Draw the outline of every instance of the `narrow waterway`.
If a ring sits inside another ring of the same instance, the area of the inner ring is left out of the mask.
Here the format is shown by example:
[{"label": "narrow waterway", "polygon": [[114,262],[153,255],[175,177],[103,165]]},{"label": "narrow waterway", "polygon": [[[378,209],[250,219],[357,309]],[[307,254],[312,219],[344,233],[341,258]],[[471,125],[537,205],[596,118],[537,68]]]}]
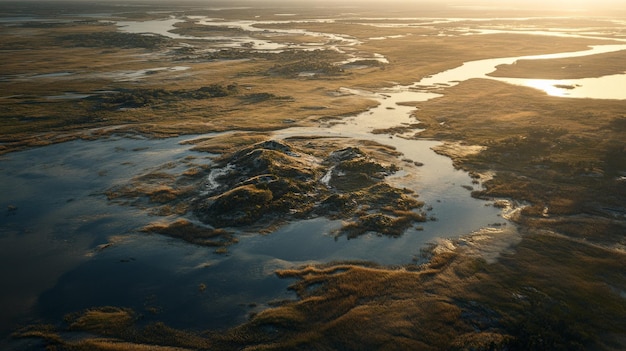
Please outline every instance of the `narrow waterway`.
[{"label": "narrow waterway", "polygon": [[480,60],[467,62],[456,68],[433,75],[415,83],[412,87],[418,89],[430,90],[434,86],[453,86],[463,81],[474,78],[492,79],[516,85],[526,86],[545,91],[548,95],[573,98],[614,99],[626,99],[626,89],[622,88],[626,86],[626,71],[620,74],[609,75],[595,78],[568,79],[550,80],[537,78],[533,79],[528,79],[501,77],[493,77],[488,75],[496,70],[498,65],[509,65],[521,60],[545,60],[589,56],[621,51],[626,50],[626,44],[608,44],[606,45],[595,45],[586,50],[553,54],[523,56]]},{"label": "narrow waterway", "polygon": [[[250,20],[226,21],[222,19],[203,16],[189,16],[182,18],[171,17],[166,19],[146,21],[121,21],[116,23],[121,31],[133,33],[155,33],[175,39],[188,39],[222,41],[217,47],[228,48],[245,46],[255,50],[273,51],[289,49],[305,50],[316,49],[333,49],[353,57],[347,61],[338,63],[342,64],[361,59],[372,59],[387,63],[387,58],[377,53],[357,52],[353,49],[363,42],[353,37],[339,34],[314,32],[302,29],[274,28],[270,30],[264,29],[264,25],[303,23],[333,23],[333,20],[325,19],[290,20],[274,21]],[[616,44],[595,45],[586,50],[572,52],[487,59],[468,62],[454,69],[439,73],[414,84],[416,88],[425,87],[429,89],[436,85],[443,86],[450,86],[472,78],[487,78],[541,90],[552,96],[575,98],[616,99],[626,99],[626,71],[600,77],[572,79],[556,79],[496,77],[488,76],[499,65],[513,64],[519,60],[542,60],[577,57],[608,53],[626,50],[626,39],[613,36],[614,32],[588,34],[577,30],[558,29],[550,30],[522,29],[516,30],[504,29],[464,28],[454,29],[450,35],[483,35],[508,33],[541,36],[605,40]],[[173,33],[176,23],[192,19],[196,25],[241,29],[245,33],[253,33],[264,38],[246,36],[236,37],[200,37],[186,36]],[[482,22],[493,20],[488,18],[477,19],[457,18],[437,19],[434,23],[431,19],[415,18],[416,23],[393,23],[393,19],[387,19],[389,23],[379,24],[365,23],[361,25],[399,27],[426,26],[435,24],[471,21]],[[287,35],[305,35],[321,39],[318,43],[299,44],[274,42],[273,37]],[[399,36],[373,37],[368,40],[389,40]],[[525,21],[529,18],[509,19],[510,20]],[[364,20],[362,17],[354,20]]]},{"label": "narrow waterway", "polygon": [[[403,170],[389,179],[395,184],[415,190],[437,220],[409,230],[398,239],[371,234],[352,240],[334,237],[333,233],[342,223],[321,218],[290,223],[270,235],[241,234],[240,243],[231,247],[228,255],[219,255],[208,249],[161,236],[138,233],[137,229],[157,219],[144,209],[110,203],[103,192],[111,186],[128,183],[133,177],[156,170],[176,174],[193,165],[211,165],[209,155],[190,151],[190,146],[179,144],[190,137],[155,140],[120,138],[92,141],[73,141],[5,155],[0,158],[0,207],[5,210],[0,228],[0,277],[7,283],[0,293],[0,308],[4,313],[0,323],[0,330],[9,329],[15,321],[28,321],[41,317],[48,320],[60,320],[65,313],[95,306],[116,305],[134,308],[142,312],[153,311],[158,319],[179,327],[198,327],[198,321],[202,321],[202,328],[222,328],[243,322],[248,314],[265,308],[268,301],[293,297],[286,288],[290,281],[275,278],[274,270],[313,262],[327,262],[337,260],[371,260],[385,264],[408,264],[425,245],[441,238],[456,238],[483,229],[507,227],[500,211],[484,201],[473,199],[468,189],[478,187],[466,173],[455,169],[450,160],[431,151],[438,141],[406,139],[399,135],[373,134],[372,130],[400,126],[418,122],[411,117],[412,107],[400,104],[409,101],[424,101],[439,96],[432,91],[472,78],[484,78],[499,65],[522,59],[548,59],[626,50],[625,45],[601,45],[582,52],[518,57],[469,62],[458,68],[431,76],[413,84],[372,92],[345,89],[345,93],[371,97],[380,103],[377,107],[329,127],[313,128],[291,128],[275,132],[275,138],[309,135],[332,136],[371,140],[394,147],[403,154],[402,158],[424,164],[420,166],[397,159]],[[603,98],[625,98],[604,93]],[[177,21],[170,19],[164,25],[170,26]]]}]

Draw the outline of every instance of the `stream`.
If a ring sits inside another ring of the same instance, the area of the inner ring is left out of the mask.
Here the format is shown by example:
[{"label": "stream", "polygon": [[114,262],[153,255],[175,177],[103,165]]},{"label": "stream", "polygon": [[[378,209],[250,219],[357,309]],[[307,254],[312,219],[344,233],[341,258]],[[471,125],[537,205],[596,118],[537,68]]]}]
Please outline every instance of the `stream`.
[{"label": "stream", "polygon": [[[331,49],[348,55],[352,58],[337,64],[344,64],[359,60],[373,59],[385,63],[389,63],[385,57],[377,53],[370,53],[354,50],[362,41],[350,36],[337,34],[314,32],[302,29],[263,29],[264,25],[299,23],[334,23],[331,19],[320,19],[272,21],[252,20],[226,21],[222,19],[203,16],[187,16],[182,18],[173,17],[166,19],[143,21],[121,21],[117,22],[120,31],[132,33],[155,33],[175,39],[222,41],[215,47],[222,48],[247,47],[255,50],[266,51]],[[626,71],[601,77],[570,79],[557,79],[494,77],[488,75],[496,70],[496,66],[514,64],[519,60],[541,60],[576,57],[608,53],[626,50],[626,39],[612,36],[613,32],[607,32],[605,37],[600,33],[587,34],[564,30],[509,30],[506,26],[502,29],[472,29],[461,27],[455,29],[456,35],[483,35],[509,33],[530,35],[605,40],[618,44],[594,45],[587,50],[553,54],[533,55],[488,59],[467,62],[457,68],[442,72],[414,84],[414,87],[431,87],[437,84],[441,86],[450,86],[471,78],[480,78],[493,79],[511,84],[525,86],[541,90],[552,96],[575,98],[614,99],[626,99]],[[198,25],[241,29],[245,33],[255,33],[263,38],[255,38],[245,35],[238,37],[202,37],[186,36],[173,33],[176,24],[189,19]],[[378,24],[365,23],[362,25],[399,27],[428,26],[435,24],[470,21],[483,22],[495,19],[487,18],[476,19],[458,18],[445,18],[437,19],[413,18],[416,23],[393,23],[393,19],[387,19],[390,23]],[[286,35],[303,35],[319,38],[319,42],[304,44],[284,43],[280,44],[272,41],[273,37]],[[368,38],[370,40],[379,40],[392,39],[397,36]],[[508,20],[519,21],[528,20],[528,18],[512,18]],[[355,22],[366,18],[355,18]]]},{"label": "stream", "polygon": [[[157,219],[142,209],[110,203],[103,192],[113,186],[127,183],[135,176],[157,170],[176,174],[193,165],[211,165],[210,155],[192,151],[181,142],[201,136],[190,136],[158,140],[116,137],[93,141],[77,140],[0,156],[0,208],[4,209],[0,235],[0,275],[7,284],[0,292],[0,309],[5,312],[0,320],[0,331],[9,330],[13,323],[39,319],[59,321],[65,313],[95,306],[115,305],[129,307],[145,312],[148,320],[152,311],[161,320],[174,327],[196,327],[219,329],[242,323],[249,314],[267,308],[269,301],[295,298],[286,288],[293,281],[278,279],[273,273],[278,269],[337,260],[369,260],[384,264],[405,264],[411,262],[425,245],[443,238],[456,238],[481,230],[506,230],[507,222],[491,203],[471,198],[469,188],[478,189],[467,173],[454,168],[450,159],[436,154],[431,148],[441,143],[435,141],[405,139],[401,135],[373,134],[372,129],[394,127],[418,122],[410,116],[414,108],[399,103],[410,101],[424,101],[437,97],[438,89],[472,78],[491,78],[521,85],[518,81],[485,76],[501,64],[509,64],[521,59],[548,59],[626,50],[626,45],[600,45],[581,52],[493,59],[469,62],[460,67],[425,78],[411,85],[394,87],[373,92],[344,89],[343,93],[366,96],[379,102],[378,106],[329,127],[311,128],[289,128],[273,133],[276,139],[307,135],[333,136],[370,140],[395,147],[407,159],[422,163],[421,168],[399,162],[403,170],[389,179],[394,184],[415,190],[437,220],[424,223],[421,229],[410,229],[398,239],[370,234],[351,240],[331,235],[342,223],[322,218],[289,223],[270,235],[241,234],[239,243],[229,248],[228,255],[215,254],[212,250],[158,235],[138,233],[137,229]],[[597,97],[583,88],[588,82],[575,81],[582,86],[569,92],[569,97]],[[625,99],[626,90],[621,89],[621,95],[600,95],[601,98]],[[174,19],[165,23],[173,26]],[[622,79],[617,84],[626,85]]]}]

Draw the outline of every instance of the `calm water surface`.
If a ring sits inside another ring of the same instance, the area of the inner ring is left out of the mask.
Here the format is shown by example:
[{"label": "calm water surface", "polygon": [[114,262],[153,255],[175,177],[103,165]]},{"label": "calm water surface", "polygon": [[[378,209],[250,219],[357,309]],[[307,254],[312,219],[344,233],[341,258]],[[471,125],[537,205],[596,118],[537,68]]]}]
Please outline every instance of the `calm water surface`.
[{"label": "calm water surface", "polygon": [[[532,82],[485,76],[501,64],[509,64],[521,59],[547,59],[625,50],[625,45],[601,45],[582,52],[505,58],[469,62],[458,68],[437,74],[407,86],[398,86],[378,92],[345,89],[344,93],[368,96],[380,102],[379,106],[331,127],[286,129],[275,133],[276,138],[304,135],[328,135],[371,140],[396,147],[408,159],[423,163],[422,168],[398,161],[404,170],[389,179],[395,184],[413,189],[438,220],[425,223],[422,230],[410,229],[400,239],[366,235],[357,239],[335,238],[332,234],[342,223],[321,218],[290,223],[270,235],[241,234],[240,243],[231,247],[228,255],[218,255],[207,249],[162,236],[137,233],[137,229],[157,219],[140,208],[111,204],[102,193],[107,189],[150,171],[160,170],[176,174],[193,165],[211,165],[209,155],[188,150],[191,146],[179,144],[188,138],[157,140],[116,138],[94,141],[74,141],[0,156],[0,205],[2,220],[0,227],[0,276],[6,284],[0,291],[0,330],[7,331],[16,321],[29,322],[40,316],[56,322],[67,312],[94,306],[119,305],[156,313],[145,317],[164,320],[174,326],[193,327],[220,328],[242,323],[248,314],[265,308],[268,301],[294,297],[285,289],[291,281],[275,278],[274,270],[308,263],[350,259],[371,260],[386,264],[409,263],[426,244],[439,238],[458,237],[497,224],[506,224],[499,211],[487,202],[473,199],[466,187],[478,188],[466,173],[455,169],[448,158],[436,154],[430,149],[440,143],[433,141],[405,139],[397,135],[372,134],[372,129],[392,127],[417,122],[409,116],[413,108],[398,104],[407,101],[423,101],[439,96],[431,91],[475,77],[503,80],[512,84],[533,85],[554,94],[554,85],[565,84],[577,87],[567,91],[569,97],[626,98],[626,89],[610,89],[614,94],[592,87],[596,84],[625,87],[624,75],[582,80]],[[159,21],[117,23],[125,31],[150,32],[173,36],[169,31],[179,19],[169,18]],[[352,46],[349,37],[324,37]]]}]

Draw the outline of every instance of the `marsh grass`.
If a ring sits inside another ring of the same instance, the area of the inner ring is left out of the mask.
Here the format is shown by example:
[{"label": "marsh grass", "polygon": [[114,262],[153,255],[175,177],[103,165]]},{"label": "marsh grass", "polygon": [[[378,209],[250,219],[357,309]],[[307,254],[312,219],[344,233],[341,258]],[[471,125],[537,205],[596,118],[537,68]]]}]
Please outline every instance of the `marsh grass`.
[{"label": "marsh grass", "polygon": [[625,277],[619,273],[625,255],[614,247],[623,242],[624,224],[619,213],[623,208],[623,191],[616,188],[616,176],[624,169],[623,150],[614,146],[625,138],[625,129],[608,127],[621,123],[624,103],[620,101],[551,98],[533,90],[481,80],[471,80],[449,89],[447,95],[421,105],[416,117],[429,125],[424,134],[451,141],[486,146],[480,153],[468,155],[451,155],[456,166],[475,172],[495,170],[497,174],[474,196],[496,198],[509,198],[530,203],[516,220],[527,232],[522,241],[511,254],[504,255],[497,264],[484,266],[475,276],[480,279],[465,289],[464,297],[488,306],[498,314],[499,328],[508,334],[507,348],[513,350],[585,350],[590,348],[613,349],[626,329],[622,317],[626,310],[626,303],[615,291],[623,291]]},{"label": "marsh grass", "polygon": [[191,349],[187,348],[153,345],[155,344],[143,344],[127,342],[113,339],[106,339],[103,338],[99,339],[92,339],[82,340],[77,342],[64,345],[68,350],[84,350],[107,351],[148,351],[152,350],[159,351],[186,351]]},{"label": "marsh grass", "polygon": [[[90,21],[79,21],[65,25],[21,28],[2,27],[3,43],[10,53],[3,62],[0,72],[11,79],[0,82],[4,95],[13,97],[0,100],[4,112],[0,124],[1,153],[78,138],[104,137],[112,133],[108,126],[115,126],[115,132],[160,137],[230,130],[246,130],[267,131],[283,128],[285,119],[310,125],[324,118],[339,118],[366,110],[376,103],[352,96],[329,98],[329,94],[343,86],[374,88],[397,83],[409,84],[426,75],[457,66],[464,61],[498,56],[504,44],[508,49],[507,54],[515,55],[580,49],[597,41],[578,39],[562,39],[556,47],[548,38],[530,38],[520,35],[503,35],[435,38],[421,35],[433,30],[422,28],[382,28],[352,23],[296,23],[283,25],[292,28],[304,28],[319,32],[343,33],[362,39],[388,34],[393,35],[407,31],[413,35],[392,39],[363,41],[358,50],[386,55],[391,63],[382,67],[372,65],[367,69],[338,72],[333,64],[347,58],[332,50],[298,51],[268,53],[237,49],[218,51],[220,57],[201,59],[169,48],[177,45],[177,40],[158,38],[157,45],[144,45],[138,36],[115,32],[115,25]],[[149,99],[123,111],[99,109],[97,102],[86,100],[47,100],[46,96],[58,96],[67,92],[96,95],[103,91],[120,91],[162,89],[181,99],[179,92],[197,90],[208,83],[224,85],[237,84],[256,96],[290,97],[287,99],[267,99],[242,108],[240,98],[230,98],[172,101],[172,97]],[[117,77],[118,73],[183,65],[191,68],[185,72],[158,72],[138,80],[123,81]],[[307,80],[296,76],[304,70],[332,73]],[[28,78],[33,74],[68,72],[68,76],[53,78]],[[210,43],[195,42],[200,52],[210,47]],[[326,106],[322,112],[308,110],[306,106]],[[87,46],[96,44],[110,46],[99,50]],[[244,15],[245,10],[238,10],[229,15]],[[479,40],[482,50],[474,50]],[[21,35],[21,30],[28,30],[28,36]],[[304,67],[302,62],[310,62],[311,67]],[[163,89],[163,82],[167,82],[168,89]],[[44,136],[35,140],[34,135]]]},{"label": "marsh grass", "polygon": [[151,224],[141,229],[141,231],[149,233],[156,233],[180,239],[197,245],[214,247],[227,246],[238,242],[238,240],[232,233],[222,229],[216,229],[200,226],[184,219],[179,219],[170,223],[157,223]]},{"label": "marsh grass", "polygon": [[93,332],[105,335],[116,335],[121,333],[125,330],[133,325],[137,318],[133,311],[129,309],[114,307],[102,307],[88,310],[81,314],[68,314],[65,319],[69,326],[69,330],[81,330]]},{"label": "marsh grass", "polygon": [[[430,249],[430,260],[419,267],[382,267],[370,263],[342,262],[277,271],[278,277],[298,279],[291,287],[299,296],[299,300],[284,302],[252,316],[249,322],[222,333],[210,333],[203,336],[175,330],[159,324],[116,336],[130,345],[148,340],[158,345],[186,347],[203,343],[216,350],[278,350],[294,348],[319,349],[370,349],[475,350],[505,349],[510,350],[585,350],[590,348],[609,349],[619,344],[618,337],[625,327],[623,317],[626,305],[619,293],[626,285],[626,278],[619,273],[622,253],[562,239],[545,233],[532,231],[527,234],[514,252],[507,254],[499,261],[489,264],[479,257],[465,255],[463,246]],[[93,332],[105,327],[126,325],[130,317],[126,310],[105,308],[101,311],[86,311],[68,319],[74,327],[87,329]]]},{"label": "marsh grass", "polygon": [[208,138],[198,139],[192,140],[188,142],[194,144],[193,150],[198,151],[216,154],[226,154],[234,152],[237,149],[253,144],[268,140],[271,135],[264,133],[235,132]]},{"label": "marsh grass", "polygon": [[[428,126],[423,136],[434,136],[446,140],[462,140],[470,144],[486,146],[485,150],[477,154],[455,157],[456,164],[472,171],[497,170],[497,175],[490,181],[486,182],[486,189],[475,194],[479,196],[509,197],[530,202],[534,205],[525,210],[527,214],[539,214],[546,206],[553,215],[569,215],[579,213],[603,212],[602,207],[624,208],[619,198],[623,192],[618,186],[617,176],[625,169],[623,148],[617,146],[626,136],[626,129],[608,127],[621,122],[624,103],[620,101],[608,100],[562,99],[550,97],[533,90],[482,80],[472,80],[450,89],[449,95],[420,106],[420,112],[415,116]],[[463,111],[453,106],[463,106]]]},{"label": "marsh grass", "polygon": [[[33,326],[13,334],[17,338],[32,338],[43,339],[47,342],[46,350],[62,350],[66,351],[89,350],[112,351],[140,351],[145,350],[176,351],[208,349],[211,345],[208,339],[197,334],[171,328],[159,323],[140,325],[140,315],[129,309],[105,306],[68,314],[65,318],[66,326],[62,329],[44,325],[40,326]],[[59,335],[71,335],[75,333],[72,337],[65,339]]]},{"label": "marsh grass", "polygon": [[[161,323],[144,325],[137,313],[120,307],[95,308],[69,315],[64,326],[40,326],[24,330],[20,336],[45,339],[50,350],[238,349],[253,350],[309,349],[528,350],[624,349],[626,303],[622,295],[626,288],[623,251],[614,248],[623,241],[624,185],[615,179],[625,171],[623,101],[581,100],[548,97],[536,91],[487,80],[471,80],[443,90],[446,96],[420,104],[416,115],[426,130],[419,136],[486,147],[481,153],[453,156],[456,166],[476,173],[497,172],[474,196],[511,199],[531,203],[516,220],[525,236],[495,263],[470,253],[461,245],[433,247],[424,263],[390,267],[348,262],[277,271],[279,277],[297,279],[291,288],[300,296],[253,315],[247,323],[223,332],[196,333],[173,329]],[[357,49],[386,56],[390,64],[310,79],[294,77],[305,54],[284,53],[280,62],[242,50],[229,50],[199,59],[193,53],[171,50],[172,56],[163,55],[163,48],[105,48],[63,47],[59,38],[104,37],[115,28],[86,23],[68,26],[1,27],[2,47],[6,52],[0,72],[11,79],[0,82],[4,95],[14,97],[1,99],[0,153],[77,138],[103,137],[114,132],[158,136],[233,130],[269,131],[285,127],[285,118],[305,126],[354,114],[377,104],[366,99],[335,94],[341,86],[373,88],[415,82],[422,77],[460,65],[464,61],[495,57],[581,50],[599,40],[558,38],[533,36],[510,34],[446,37],[421,34],[450,33],[458,23],[437,25],[433,28],[379,28],[351,23],[293,23],[286,27],[346,34],[362,39],[380,35],[411,34],[393,39],[364,41]],[[237,84],[253,97],[290,97],[243,100],[237,96],[164,102],[157,99],[125,111],[97,111],[89,101],[48,101],[44,98],[68,91],[82,93],[115,89],[162,89],[166,83],[170,92],[192,91],[208,84]],[[318,199],[336,212],[376,219],[367,211],[379,206],[390,211],[383,219],[409,214],[418,201],[401,191],[377,183],[370,187]],[[138,197],[185,212],[189,207],[175,200],[190,195],[170,177],[157,176],[109,193],[113,198]],[[199,143],[206,151],[228,154],[265,140],[265,134],[237,133]],[[185,64],[193,73],[157,73],[140,81],[124,82],[108,76],[84,77],[76,72],[108,73]],[[302,138],[289,140],[321,161],[335,150],[354,144],[352,140]],[[214,233],[181,221],[148,228],[187,240],[213,240]],[[601,55],[610,65],[583,59],[561,61],[557,64],[585,64],[584,74],[572,68],[563,71],[568,76],[614,72],[623,54]],[[239,10],[221,11],[221,15],[252,19],[257,15],[274,16],[275,10]],[[295,19],[320,15],[337,16],[334,8],[304,9]],[[314,67],[326,68],[341,57],[318,51]],[[78,75],[51,80],[27,79],[32,74],[68,72]],[[361,143],[359,147],[387,157],[395,151],[381,146]],[[553,62],[521,62],[520,68],[551,70]],[[555,19],[532,19],[524,22],[534,26],[565,25]],[[130,11],[127,18],[153,18],[157,15]],[[566,26],[587,26],[590,19],[577,19]],[[367,206],[354,206],[354,199],[371,199]],[[255,188],[252,193],[268,198],[267,190]],[[379,16],[388,12],[379,9],[369,13]],[[324,106],[324,110],[312,110],[310,106]]]},{"label": "marsh grass", "polygon": [[602,77],[606,75],[619,74],[624,71],[623,63],[626,58],[626,52],[620,51],[613,53],[586,56],[575,58],[544,60],[519,60],[513,65],[502,65],[498,67],[496,71],[489,74],[491,76],[500,77],[536,78],[540,77],[543,79],[568,79]]},{"label": "marsh grass", "polygon": [[12,337],[17,338],[22,338],[39,339],[43,340],[51,347],[63,344],[63,338],[59,335],[56,327],[52,325],[47,325],[42,324],[38,325],[30,325],[26,327],[20,329],[16,331],[12,334]]},{"label": "marsh grass", "polygon": [[533,233],[526,236],[512,255],[507,255],[497,265],[485,267],[489,275],[474,287],[478,289],[488,289],[491,284],[503,284],[493,291],[490,299],[480,298],[481,302],[487,300],[492,308],[497,308],[502,315],[504,328],[510,331],[514,337],[512,345],[514,350],[530,349],[534,350],[547,349],[561,350],[588,349],[592,344],[601,345],[608,341],[616,334],[621,334],[626,326],[622,317],[626,311],[626,303],[610,286],[626,287],[626,278],[618,272],[623,253],[561,238],[557,236]]},{"label": "marsh grass", "polygon": [[[274,226],[294,218],[307,218],[321,216],[351,221],[338,232],[353,237],[372,231],[382,235],[399,236],[415,223],[425,221],[425,215],[418,211],[423,205],[410,192],[392,187],[384,182],[384,178],[398,170],[395,165],[386,163],[390,155],[397,157],[395,149],[369,142],[362,142],[363,149],[352,147],[333,149],[345,145],[341,139],[317,138],[294,138],[280,142],[271,140],[233,149],[237,145],[254,141],[260,135],[236,133],[232,143],[225,143],[222,148],[231,152],[217,158],[218,167],[230,167],[230,171],[215,179],[220,185],[204,198],[196,200],[192,206],[195,216],[215,227],[227,227]],[[215,150],[212,145],[219,145],[219,141],[200,141],[200,147]],[[326,184],[320,180],[330,174],[330,179]]]},{"label": "marsh grass", "polygon": [[[91,48],[65,45],[63,40],[81,42],[85,38],[117,35],[114,26],[84,24],[79,25],[44,28],[38,28],[34,34],[26,37],[2,27],[7,43],[22,43],[11,47],[11,53],[3,63],[0,73],[10,78],[0,83],[7,98],[0,99],[4,112],[0,124],[2,147],[3,152],[79,138],[106,137],[113,129],[117,133],[141,134],[159,137],[167,137],[181,134],[242,129],[264,131],[282,128],[286,119],[297,121],[320,117],[300,107],[326,104],[324,115],[339,116],[355,114],[372,106],[372,102],[362,99],[337,98],[329,104],[323,80],[315,83],[298,80],[293,81],[286,90],[283,77],[266,77],[266,72],[276,65],[293,65],[305,55],[316,60],[322,66],[337,58],[337,52],[281,53],[279,59],[261,57],[255,61],[177,62],[175,56],[160,56],[159,60],[145,59],[146,55],[161,55],[163,47],[129,47],[125,44],[115,50],[95,51]],[[208,83],[224,87],[239,83],[251,90],[240,97],[226,97],[209,92],[209,99],[198,97],[207,95],[203,87]],[[195,73],[158,71],[139,80],[121,81],[119,75],[128,72],[175,66],[188,65]],[[47,99],[48,96],[62,95],[67,92],[90,95],[88,99]],[[30,78],[30,75],[65,72],[65,76],[54,78]],[[163,88],[162,81],[169,81],[168,89]],[[338,89],[340,84],[332,84],[328,89]],[[45,134],[40,141],[32,136]]]}]

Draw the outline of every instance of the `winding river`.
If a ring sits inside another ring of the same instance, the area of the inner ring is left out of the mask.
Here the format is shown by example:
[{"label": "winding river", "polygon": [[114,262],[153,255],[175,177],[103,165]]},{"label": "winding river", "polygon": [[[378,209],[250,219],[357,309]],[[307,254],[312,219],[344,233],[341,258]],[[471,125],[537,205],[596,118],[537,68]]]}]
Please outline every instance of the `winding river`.
[{"label": "winding river", "polygon": [[[469,62],[460,67],[425,78],[415,84],[370,92],[345,89],[344,93],[368,96],[380,103],[377,107],[329,127],[313,128],[289,128],[275,132],[276,139],[305,135],[337,136],[370,140],[395,147],[408,159],[422,163],[421,168],[404,164],[404,170],[389,179],[396,184],[414,189],[438,220],[425,223],[422,230],[410,229],[400,239],[367,235],[354,240],[336,239],[331,233],[340,226],[339,222],[321,218],[291,223],[266,236],[242,234],[240,243],[231,247],[228,255],[216,254],[207,249],[160,236],[137,233],[136,229],[156,219],[142,209],[110,203],[102,193],[111,186],[129,182],[133,177],[156,169],[176,173],[191,165],[211,165],[208,155],[193,151],[181,142],[194,137],[183,137],[160,140],[119,138],[91,141],[74,141],[4,155],[0,159],[0,208],[6,208],[0,232],[0,274],[11,286],[0,291],[1,309],[6,312],[0,324],[3,329],[16,318],[41,316],[58,320],[66,312],[99,305],[119,305],[143,309],[159,309],[160,318],[177,327],[194,326],[198,320],[205,321],[204,328],[219,328],[243,322],[247,314],[265,308],[268,301],[293,297],[286,289],[290,281],[277,279],[273,272],[277,269],[313,262],[354,259],[374,261],[385,264],[402,264],[411,262],[426,244],[444,238],[455,238],[482,230],[506,232],[506,221],[499,210],[484,201],[473,199],[468,188],[476,188],[467,173],[455,169],[449,159],[433,152],[431,148],[440,143],[435,141],[406,139],[399,135],[373,134],[373,129],[394,127],[416,122],[410,115],[413,108],[400,103],[408,101],[424,101],[438,96],[436,90],[472,78],[486,78],[502,80],[514,84],[531,84],[507,78],[486,77],[499,64],[509,64],[521,59],[551,59],[626,50],[626,45],[597,45],[581,52],[492,59]],[[593,83],[584,79],[567,83],[581,85],[569,92],[569,97],[626,99],[626,88],[616,95],[585,88]],[[626,86],[623,73],[615,84]],[[150,25],[144,23],[138,31],[150,31]],[[204,283],[208,289],[201,291],[197,288]],[[165,24],[170,27],[177,20],[169,20]],[[126,24],[125,30],[131,30],[131,24]]]},{"label": "winding river", "polygon": [[[249,47],[255,50],[274,51],[289,49],[305,50],[318,49],[333,49],[353,57],[342,64],[361,59],[372,59],[387,63],[387,58],[377,53],[356,52],[352,49],[362,43],[359,39],[345,35],[316,32],[300,29],[263,29],[264,25],[299,23],[316,23],[333,22],[333,20],[323,19],[268,21],[255,20],[237,21],[226,21],[222,19],[202,16],[190,16],[182,18],[173,17],[166,19],[146,21],[121,21],[116,23],[122,31],[133,33],[154,33],[176,39],[223,41],[217,46],[222,48]],[[414,86],[422,86],[431,87],[437,84],[450,85],[472,78],[484,78],[498,80],[512,84],[526,86],[541,90],[552,96],[575,98],[616,99],[626,99],[626,71],[619,73],[600,77],[571,79],[557,79],[494,77],[487,75],[495,71],[497,66],[512,64],[519,60],[543,60],[594,55],[626,50],[626,39],[613,36],[614,32],[608,32],[605,37],[600,33],[587,34],[576,31],[556,30],[535,30],[482,29],[476,30],[462,27],[456,29],[458,35],[482,35],[508,33],[532,35],[605,40],[615,44],[597,45],[592,46],[587,50],[553,54],[521,56],[480,60],[468,62],[457,68],[443,72],[417,82]],[[241,29],[245,33],[252,33],[266,38],[263,39],[244,35],[239,37],[201,37],[185,36],[173,33],[176,24],[189,19],[198,25]],[[416,18],[410,19],[406,18],[401,20],[415,20],[416,24],[406,23],[393,23],[393,19],[387,19],[390,23],[378,24],[364,23],[362,25],[400,27],[425,26],[435,24],[474,21],[481,22],[495,20],[491,18],[473,19],[462,18],[434,19]],[[298,44],[273,42],[272,37],[284,35],[305,35],[321,39],[318,43]],[[397,36],[373,37],[368,40],[379,40],[392,39]],[[508,18],[513,21],[523,21],[529,18]],[[358,22],[364,18],[353,19]]]}]

